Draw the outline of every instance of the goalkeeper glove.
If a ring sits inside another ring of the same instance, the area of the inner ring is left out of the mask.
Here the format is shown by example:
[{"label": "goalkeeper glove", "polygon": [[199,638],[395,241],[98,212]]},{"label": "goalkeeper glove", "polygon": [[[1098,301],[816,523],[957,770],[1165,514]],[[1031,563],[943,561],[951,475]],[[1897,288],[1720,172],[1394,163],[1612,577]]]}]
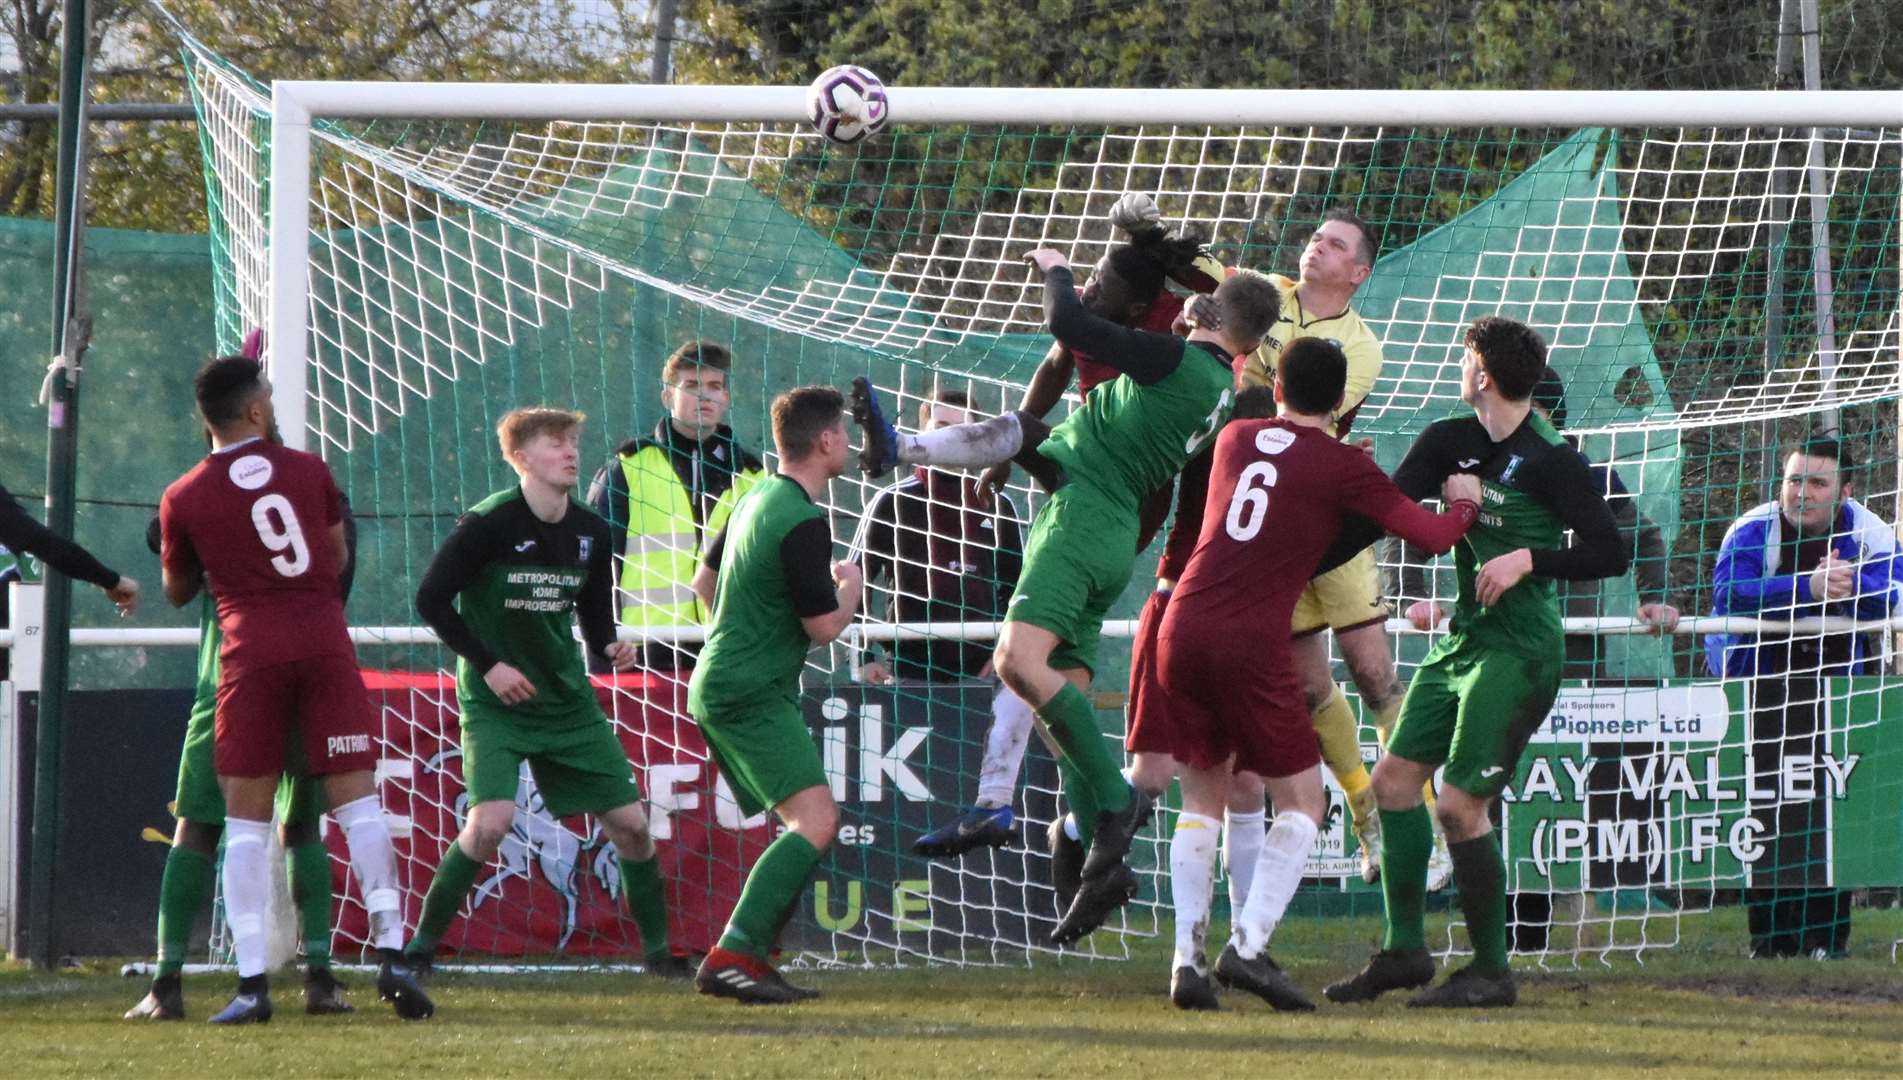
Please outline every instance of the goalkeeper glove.
[{"label": "goalkeeper glove", "polygon": [[1162,233],[1160,209],[1152,197],[1142,193],[1127,193],[1118,199],[1109,212],[1109,221],[1112,226],[1130,234],[1133,239],[1160,237]]}]

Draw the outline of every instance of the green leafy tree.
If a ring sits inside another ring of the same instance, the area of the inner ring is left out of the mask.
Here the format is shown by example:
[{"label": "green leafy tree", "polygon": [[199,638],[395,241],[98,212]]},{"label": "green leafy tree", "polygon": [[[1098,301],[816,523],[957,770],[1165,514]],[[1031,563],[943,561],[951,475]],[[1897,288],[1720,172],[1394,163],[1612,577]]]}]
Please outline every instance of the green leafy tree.
[{"label": "green leafy tree", "polygon": [[[176,25],[154,6],[123,0],[95,3],[93,99],[97,102],[174,102],[188,99],[177,24],[259,79],[422,79],[496,81],[612,81],[644,76],[653,34],[642,5],[631,0],[166,0]],[[202,231],[206,228],[198,135],[192,124],[118,123],[93,126],[88,217],[93,224],[174,232]],[[0,26],[0,52],[9,46],[18,66],[0,77],[12,101],[40,104],[57,100],[62,33],[60,0],[13,0],[13,17]],[[55,126],[43,123],[0,125],[0,215],[51,217]]]}]

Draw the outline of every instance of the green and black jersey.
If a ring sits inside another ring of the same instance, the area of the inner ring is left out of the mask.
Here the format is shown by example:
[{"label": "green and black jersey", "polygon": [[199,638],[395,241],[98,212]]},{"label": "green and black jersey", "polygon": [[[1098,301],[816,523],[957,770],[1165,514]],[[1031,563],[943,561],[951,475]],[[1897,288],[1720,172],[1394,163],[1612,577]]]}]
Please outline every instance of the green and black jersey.
[{"label": "green and black jersey", "polygon": [[1141,502],[1170,481],[1214,436],[1229,416],[1234,396],[1230,359],[1218,344],[1127,328],[1090,313],[1075,294],[1070,269],[1059,267],[1047,272],[1045,299],[1050,330],[1061,343],[1123,373],[1118,378],[1098,386],[1037,448],[1039,454],[1061,464],[1072,483],[1082,483],[1133,515]]},{"label": "green and black jersey", "polygon": [[[1445,477],[1460,472],[1474,472],[1483,483],[1479,518],[1455,549],[1458,588],[1448,647],[1457,647],[1465,639],[1493,648],[1543,657],[1563,648],[1562,620],[1554,579],[1584,580],[1622,575],[1628,561],[1614,521],[1583,457],[1535,412],[1506,438],[1495,444],[1478,419],[1472,416],[1435,422],[1417,439],[1393,477],[1405,493],[1417,500],[1436,496]],[[1477,600],[1475,582],[1479,568],[1492,558],[1524,547],[1532,552],[1532,573],[1488,608]],[[1561,546],[1565,530],[1574,530],[1577,542],[1571,548]]]},{"label": "green and black jersey", "polygon": [[702,562],[718,572],[715,605],[707,642],[689,683],[688,708],[696,718],[729,714],[757,705],[798,701],[800,672],[812,643],[801,620],[830,613],[839,607],[831,570],[832,540],[825,516],[798,481],[777,473],[743,497],[724,531],[710,543]]},{"label": "green and black jersey", "polygon": [[[545,726],[598,722],[602,715],[571,628],[578,616],[589,654],[599,656],[615,639],[612,603],[613,578],[607,522],[572,498],[559,522],[545,522],[534,514],[518,486],[488,497],[462,516],[432,560],[416,593],[418,613],[458,656],[458,697],[465,722],[504,721]],[[499,661],[517,668],[537,690],[533,697],[519,705],[504,705],[488,687],[483,676]]]},{"label": "green and black jersey", "polygon": [[[1477,418],[1470,416],[1436,421],[1417,438],[1392,478],[1405,494],[1416,500],[1438,497],[1443,479],[1457,473],[1473,473],[1482,480],[1482,503],[1477,521],[1455,548],[1458,592],[1449,635],[1436,649],[1441,652],[1470,644],[1543,658],[1563,648],[1562,619],[1554,579],[1586,580],[1623,575],[1629,560],[1616,525],[1584,458],[1536,413],[1531,413],[1505,440],[1495,443]],[[1532,552],[1532,573],[1487,608],[1478,603],[1475,581],[1479,568],[1492,558],[1522,548]],[[1380,531],[1358,523],[1357,530],[1344,529],[1322,565],[1324,571],[1377,538]],[[1568,528],[1576,535],[1572,547],[1560,546]]]}]

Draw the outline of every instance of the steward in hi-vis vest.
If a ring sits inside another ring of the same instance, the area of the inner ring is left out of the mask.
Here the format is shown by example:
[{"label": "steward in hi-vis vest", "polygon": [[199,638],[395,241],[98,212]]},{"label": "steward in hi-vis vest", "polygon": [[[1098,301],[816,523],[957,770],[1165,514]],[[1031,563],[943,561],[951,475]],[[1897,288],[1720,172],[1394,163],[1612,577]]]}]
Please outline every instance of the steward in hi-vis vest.
[{"label": "steward in hi-vis vest", "polygon": [[[664,367],[663,400],[670,412],[647,437],[627,440],[593,478],[586,501],[610,524],[612,548],[616,561],[616,604],[620,624],[651,628],[698,625],[707,620],[689,585],[708,539],[725,526],[740,498],[764,476],[761,459],[741,447],[724,421],[729,407],[726,349],[709,343],[688,343],[671,356]],[[691,644],[677,648],[659,642],[644,649],[643,668],[675,671],[691,666],[699,648]]]}]

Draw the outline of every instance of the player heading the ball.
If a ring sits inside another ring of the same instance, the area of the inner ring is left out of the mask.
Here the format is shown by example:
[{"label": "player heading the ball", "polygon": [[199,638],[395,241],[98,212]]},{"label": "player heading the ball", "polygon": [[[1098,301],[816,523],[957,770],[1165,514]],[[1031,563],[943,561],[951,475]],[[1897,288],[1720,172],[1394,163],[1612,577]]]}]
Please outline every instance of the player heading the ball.
[{"label": "player heading the ball", "polygon": [[1047,321],[1054,338],[1122,372],[1054,428],[1024,412],[903,436],[887,421],[867,380],[854,380],[854,418],[866,432],[861,464],[874,477],[898,463],[978,468],[1012,459],[1054,493],[1034,521],[1020,583],[1008,611],[996,654],[996,669],[1007,685],[1033,707],[1063,751],[1063,760],[1080,781],[1065,792],[1086,849],[1079,890],[1051,938],[1059,946],[1079,940],[1134,895],[1138,880],[1124,860],[1133,837],[1151,818],[1152,799],[1133,789],[1105,744],[1085,689],[1095,668],[1102,622],[1134,570],[1140,505],[1210,441],[1227,419],[1233,398],[1232,358],[1256,349],[1279,312],[1275,291],[1263,276],[1243,271],[1223,282],[1211,297],[1196,297],[1185,313],[1186,338],[1129,329],[1091,312],[1077,295],[1067,259],[1056,250],[1040,249],[1027,257],[1044,278]]}]

